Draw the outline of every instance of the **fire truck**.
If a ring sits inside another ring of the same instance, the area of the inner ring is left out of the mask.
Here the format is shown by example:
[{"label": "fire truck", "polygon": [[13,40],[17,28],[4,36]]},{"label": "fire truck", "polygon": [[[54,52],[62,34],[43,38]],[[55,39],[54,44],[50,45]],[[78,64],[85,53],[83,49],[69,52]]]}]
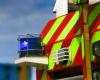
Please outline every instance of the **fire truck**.
[{"label": "fire truck", "polygon": [[[34,66],[37,68],[36,73],[36,79],[39,80],[100,80],[100,0],[76,0],[67,2],[66,0],[65,0],[67,3],[62,4],[64,0],[57,0],[56,5],[58,6],[55,6],[54,11],[56,10],[56,15],[57,17],[53,19],[48,21],[48,22],[40,34],[39,36],[35,35],[27,34],[26,36],[22,37],[20,36],[18,39],[20,46],[19,54],[20,53],[19,59],[16,60],[16,63],[19,64],[28,63],[24,65],[29,65]],[[64,5],[68,7],[68,9],[61,9],[60,4],[63,8],[63,4]],[[58,13],[57,11],[58,9]]]}]

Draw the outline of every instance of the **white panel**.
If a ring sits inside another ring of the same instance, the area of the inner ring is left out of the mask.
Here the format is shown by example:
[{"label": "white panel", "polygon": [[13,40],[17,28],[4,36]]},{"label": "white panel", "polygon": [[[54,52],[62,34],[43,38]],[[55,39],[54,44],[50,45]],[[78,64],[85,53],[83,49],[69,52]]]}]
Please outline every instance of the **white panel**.
[{"label": "white panel", "polygon": [[68,0],[56,0],[55,6],[54,7],[53,12],[56,12],[56,17],[58,17],[64,15],[68,13]]},{"label": "white panel", "polygon": [[15,64],[17,64],[25,62],[29,62],[34,64],[34,63],[47,65],[48,63],[48,58],[46,57],[24,57],[16,59]]},{"label": "white panel", "polygon": [[89,4],[94,4],[100,2],[100,0],[89,0]]},{"label": "white panel", "polygon": [[36,68],[34,67],[32,67],[32,76],[31,80],[36,80]]}]

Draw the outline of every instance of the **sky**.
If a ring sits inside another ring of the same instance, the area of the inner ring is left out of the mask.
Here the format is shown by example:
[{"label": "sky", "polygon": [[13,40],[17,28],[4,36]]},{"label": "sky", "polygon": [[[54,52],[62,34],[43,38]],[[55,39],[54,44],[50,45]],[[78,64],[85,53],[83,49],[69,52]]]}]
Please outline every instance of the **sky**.
[{"label": "sky", "polygon": [[42,30],[43,28],[49,20],[55,17],[55,16],[52,12],[54,6],[55,0],[0,0],[0,63],[14,63],[15,60],[18,56],[18,52],[17,54],[18,48],[18,43],[17,39],[18,35],[30,33],[31,34],[37,33],[39,34]]}]

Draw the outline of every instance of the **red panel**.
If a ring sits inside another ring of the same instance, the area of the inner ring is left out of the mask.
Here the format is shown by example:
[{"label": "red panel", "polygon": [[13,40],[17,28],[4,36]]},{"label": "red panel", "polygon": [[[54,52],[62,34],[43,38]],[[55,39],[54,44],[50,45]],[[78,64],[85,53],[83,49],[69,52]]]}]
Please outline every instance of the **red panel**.
[{"label": "red panel", "polygon": [[57,19],[52,19],[54,20],[50,20],[47,24],[42,31],[40,35],[42,39],[46,36],[48,32],[56,20]]},{"label": "red panel", "polygon": [[36,80],[41,80],[43,72],[43,70],[36,70]]},{"label": "red panel", "polygon": [[47,80],[52,80],[52,79],[48,73],[47,73],[46,77],[47,75]]},{"label": "red panel", "polygon": [[[55,41],[62,31],[71,18],[74,14],[74,12],[72,13],[67,15],[63,22],[61,24],[52,37],[48,43],[45,47],[45,51],[47,51],[44,53],[47,53],[48,57],[50,53],[53,45],[53,44],[57,43]],[[81,28],[82,28],[82,15],[79,20],[78,22],[77,20],[77,22],[74,26],[70,32],[66,37],[64,40],[63,40],[59,42],[63,42],[62,46],[69,46],[74,36],[77,36],[75,35],[77,31]]]},{"label": "red panel", "polygon": [[45,46],[45,52],[48,57],[49,57],[53,44],[54,43],[50,44],[49,44]]},{"label": "red panel", "polygon": [[[52,37],[49,41],[45,47],[47,48],[45,48],[47,55],[48,53],[48,57],[50,53],[52,48],[53,44],[57,43],[55,42],[58,37],[63,30],[66,26],[74,14],[76,12],[73,12],[67,15],[66,16],[65,18],[58,28],[55,32]],[[60,42],[61,42],[61,41],[60,40]]]},{"label": "red panel", "polygon": [[77,22],[72,29],[68,34],[65,39],[62,46],[67,46],[67,48],[70,44],[72,40],[76,35],[76,33],[82,26],[82,15],[79,20]]},{"label": "red panel", "polygon": [[76,56],[74,60],[73,65],[81,65],[82,63],[82,55],[81,50],[81,46],[80,46],[77,52]]},{"label": "red panel", "polygon": [[78,25],[80,29],[81,35],[83,32],[83,15],[82,12],[79,20],[79,25]]},{"label": "red panel", "polygon": [[62,68],[62,65],[60,64],[56,65],[55,65],[53,69],[54,70],[58,69],[58,70]]},{"label": "red panel", "polygon": [[[45,47],[45,52],[49,57],[49,55],[51,51],[52,47],[56,42],[55,42],[58,37],[67,24],[71,18],[74,14],[74,12],[73,12],[69,14],[68,14],[60,25],[59,27],[55,32],[52,37],[49,41]],[[43,39],[44,34],[43,33],[47,30],[46,27],[48,26],[46,26],[44,31],[42,33],[43,36],[42,37]],[[50,29],[49,27],[48,29]],[[46,34],[46,33],[45,32],[45,34]]]},{"label": "red panel", "polygon": [[48,44],[51,43],[55,42],[56,40],[59,36],[68,23],[74,14],[76,12],[72,12],[72,13],[66,15],[65,19],[63,21],[55,32],[49,41]]},{"label": "red panel", "polygon": [[65,41],[64,39],[62,46],[65,47],[69,47],[69,46],[71,43],[72,39],[66,39]]}]

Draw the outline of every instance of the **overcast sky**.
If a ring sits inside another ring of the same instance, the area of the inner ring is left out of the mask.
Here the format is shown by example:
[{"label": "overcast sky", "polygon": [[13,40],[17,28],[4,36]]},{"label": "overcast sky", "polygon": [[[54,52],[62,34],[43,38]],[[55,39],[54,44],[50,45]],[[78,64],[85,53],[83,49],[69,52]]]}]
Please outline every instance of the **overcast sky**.
[{"label": "overcast sky", "polygon": [[47,21],[55,17],[55,16],[52,12],[55,1],[56,0],[0,0],[0,62],[7,63],[14,63],[14,61],[18,56],[18,52],[17,54],[18,48],[17,35],[21,34],[34,33],[40,33],[44,26],[46,25]]}]

